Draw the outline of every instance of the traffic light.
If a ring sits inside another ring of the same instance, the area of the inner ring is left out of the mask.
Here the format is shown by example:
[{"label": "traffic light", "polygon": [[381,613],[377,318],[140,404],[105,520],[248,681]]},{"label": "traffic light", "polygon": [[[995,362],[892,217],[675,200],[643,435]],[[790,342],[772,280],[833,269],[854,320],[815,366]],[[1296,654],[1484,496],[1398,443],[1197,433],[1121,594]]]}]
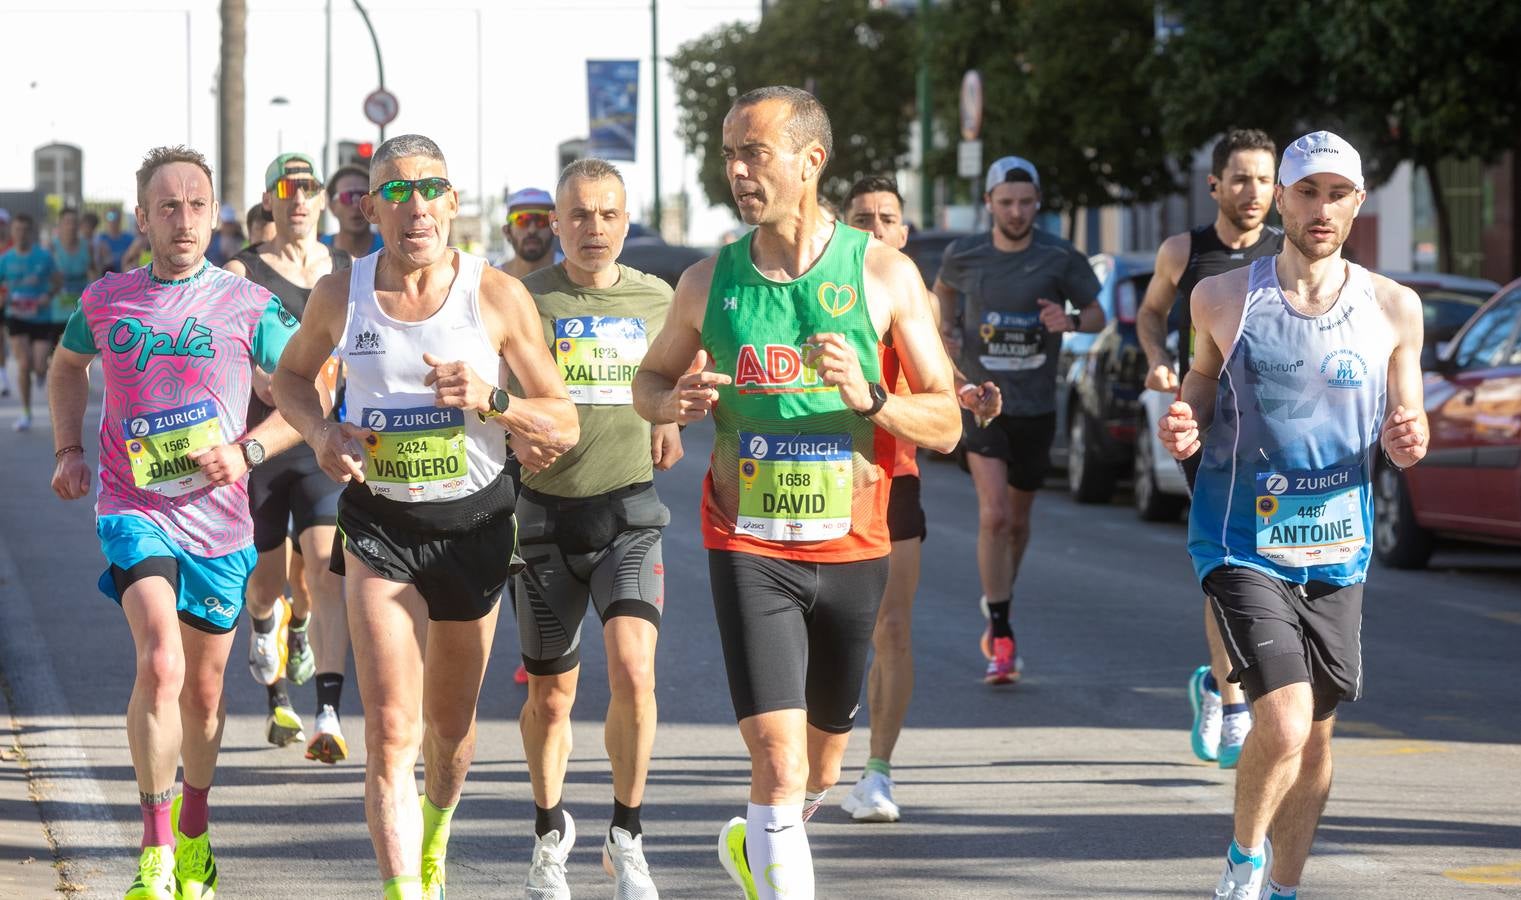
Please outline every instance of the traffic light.
[{"label": "traffic light", "polygon": [[338,165],[354,165],[364,168],[368,168],[374,151],[374,145],[370,142],[360,142],[344,140],[338,143]]}]

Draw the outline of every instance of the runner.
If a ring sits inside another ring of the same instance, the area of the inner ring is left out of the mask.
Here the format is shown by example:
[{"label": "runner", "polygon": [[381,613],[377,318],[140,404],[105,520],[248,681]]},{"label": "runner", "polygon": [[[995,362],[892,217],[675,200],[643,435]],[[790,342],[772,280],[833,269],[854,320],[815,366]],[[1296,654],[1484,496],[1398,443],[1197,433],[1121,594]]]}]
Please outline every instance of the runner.
[{"label": "runner", "polygon": [[[1030,536],[1032,505],[1045,478],[1056,427],[1055,411],[1057,366],[1064,331],[1098,332],[1104,326],[1104,312],[1096,301],[1100,286],[1085,257],[1068,242],[1034,227],[1042,196],[1038,173],[1031,162],[1011,155],[995,161],[987,171],[984,200],[993,223],[989,232],[958,239],[948,246],[933,289],[941,304],[941,321],[951,330],[960,322],[959,369],[980,384],[992,383],[1002,390],[1003,412],[989,421],[963,409],[966,462],[978,495],[979,525],[977,556],[983,592],[981,604],[989,622],[983,636],[983,651],[988,660],[984,681],[990,685],[1017,682],[1023,668],[1011,622],[1013,589]],[[1082,312],[1066,313],[1068,302]]]},{"label": "runner", "polygon": [[512,443],[525,472],[518,499],[519,538],[526,567],[517,579],[516,614],[529,690],[520,720],[536,809],[536,841],[525,894],[535,900],[568,900],[565,863],[577,835],[561,793],[571,747],[571,715],[579,673],[580,626],[590,600],[603,627],[611,695],[605,722],[605,741],[613,772],[613,816],[604,844],[604,863],[616,879],[615,897],[629,900],[658,897],[643,854],[640,812],[656,726],[655,651],[664,598],[661,532],[670,516],[655,492],[652,469],[669,470],[683,455],[677,424],[650,426],[633,410],[630,383],[651,335],[660,332],[670,304],[672,290],[659,278],[616,264],[629,224],[622,176],[610,162],[585,158],[569,165],[558,180],[555,228],[565,252],[564,264],[539,269],[523,282],[537,304],[545,342],[554,352],[580,417],[582,442],[551,466],[543,467],[533,447],[515,438]]},{"label": "runner", "polygon": [[251,247],[255,248],[274,239],[277,229],[272,215],[262,202],[250,206],[243,219],[247,234],[239,234],[237,238],[240,244],[239,253]]},{"label": "runner", "polygon": [[31,426],[33,382],[42,387],[46,375],[49,356],[63,328],[53,323],[52,299],[55,280],[55,266],[52,254],[38,244],[35,221],[29,214],[21,213],[15,216],[11,224],[12,247],[0,255],[0,281],[6,289],[5,324],[12,353],[16,361],[22,412],[13,425],[16,431],[28,431]]},{"label": "runner", "polygon": [[54,264],[54,287],[52,317],[59,335],[77,307],[79,299],[87,285],[94,280],[93,259],[90,246],[80,233],[80,217],[77,209],[65,208],[59,215],[52,252]]},{"label": "runner", "polygon": [[361,200],[369,191],[370,179],[368,170],[354,165],[344,165],[337,169],[327,183],[328,211],[333,214],[339,226],[338,232],[321,236],[319,240],[328,247],[345,251],[355,258],[377,252],[384,244],[381,235],[373,229],[361,206]]},{"label": "runner", "polygon": [[536,188],[526,188],[513,193],[508,200],[507,221],[502,230],[514,253],[513,258],[500,265],[501,270],[521,280],[534,272],[554,265],[553,247],[554,233],[551,228],[551,215],[555,207],[555,200],[546,191]]},{"label": "runner", "polygon": [[[449,228],[459,209],[442,154],[432,140],[413,133],[389,139],[378,148],[372,164],[373,191],[361,200],[367,217],[377,222],[386,244],[381,252],[355,260],[352,273],[336,273],[317,282],[305,311],[304,325],[274,376],[276,403],[313,446],[324,472],[346,483],[338,513],[347,606],[356,668],[366,712],[366,815],[387,900],[443,897],[449,824],[474,752],[476,704],[496,624],[497,601],[516,556],[512,490],[501,474],[506,455],[505,428],[553,458],[576,443],[577,414],[542,339],[531,298],[517,281],[448,246]],[[346,366],[345,421],[328,420],[314,381],[335,351]],[[413,772],[421,749],[427,764],[421,812]],[[504,361],[525,388],[521,397],[501,389]]]},{"label": "runner", "polygon": [[[349,642],[341,579],[330,570],[340,488],[320,468],[311,447],[303,444],[250,474],[249,493],[258,561],[248,582],[247,605],[250,621],[249,667],[255,681],[267,686],[267,740],[276,747],[304,739],[303,724],[292,705],[283,680],[302,685],[316,673],[316,728],[306,751],[307,758],[331,764],[347,758],[347,744],[341,729],[339,714]],[[271,241],[244,250],[227,263],[227,270],[246,277],[277,295],[292,316],[300,320],[313,286],[321,276],[350,267],[351,258],[344,250],[329,250],[318,242],[315,230],[324,200],[319,171],[310,156],[296,153],[279,155],[266,169],[264,201],[276,233]],[[272,412],[267,373],[258,372],[249,405],[249,422],[256,425]],[[324,371],[324,381],[331,384],[336,364]],[[297,553],[288,555],[288,533],[293,540]],[[291,603],[284,601],[287,580],[291,586]],[[287,578],[292,565],[299,565],[296,577]]]},{"label": "runner", "polygon": [[[818,181],[833,147],[828,113],[811,94],[792,87],[767,87],[738,97],[724,121],[722,141],[731,189],[744,221],[756,230],[686,271],[677,289],[670,318],[654,341],[634,382],[635,406],[654,424],[687,423],[715,414],[713,459],[703,492],[703,532],[733,705],[752,763],[748,814],[723,826],[719,859],[748,898],[813,898],[813,866],[803,823],[804,802],[821,803],[821,792],[835,783],[858,703],[869,644],[887,577],[890,543],[886,515],[895,438],[946,452],[954,446],[956,417],[952,378],[918,270],[904,255],[847,226],[824,223],[817,202]],[[884,343],[893,346],[913,393],[888,395],[897,374],[882,360]]]},{"label": "runner", "polygon": [[96,250],[96,270],[106,273],[121,272],[136,266],[129,262],[124,265],[124,258],[127,251],[134,243],[136,236],[135,228],[131,233],[123,230],[123,215],[121,209],[110,209],[105,212],[106,231],[97,237]]},{"label": "runner", "polygon": [[[100,451],[97,529],[109,567],[99,580],[100,589],[120,604],[131,630],[137,663],[127,728],[142,810],[143,836],[137,876],[125,896],[131,900],[211,898],[219,884],[207,830],[208,805],[225,715],[221,681],[253,558],[245,472],[300,439],[277,415],[245,433],[244,416],[253,366],[273,367],[297,324],[266,290],[209,265],[204,256],[217,214],[210,170],[201,154],[180,146],[150,150],[137,174],[137,217],[155,251],[153,267],[107,276],[87,287],[65,333],[49,388],[57,463],[51,486],[66,501],[89,494],[91,475],[81,443],[90,363],[98,354],[104,380],[104,407],[98,432]],[[183,758],[183,794],[172,800],[176,768]]]},{"label": "runner", "polygon": [[[1167,238],[1158,249],[1154,271],[1137,317],[1137,335],[1148,360],[1147,389],[1175,394],[1188,369],[1194,338],[1188,299],[1201,279],[1244,266],[1259,257],[1276,255],[1282,249],[1282,230],[1264,223],[1272,201],[1276,147],[1270,136],[1259,130],[1232,130],[1214,145],[1208,184],[1219,208],[1214,222]],[[1221,768],[1234,768],[1251,724],[1250,711],[1240,687],[1226,679],[1231,667],[1207,597],[1203,607],[1209,664],[1198,667],[1189,679],[1189,693],[1194,719],[1191,735],[1192,750],[1202,761],[1218,761]],[[1169,312],[1178,310],[1178,348],[1176,372],[1166,344]],[[1198,456],[1188,457],[1181,464],[1191,492],[1198,468]]]},{"label": "runner", "polygon": [[[867,684],[871,729],[871,753],[862,776],[840,806],[857,821],[898,821],[901,812],[894,798],[890,762],[912,695],[914,676],[911,636],[912,607],[920,575],[921,544],[928,532],[921,497],[915,445],[901,440],[897,441],[886,519],[891,543],[888,577],[872,639],[874,653]],[[896,181],[889,176],[869,176],[854,183],[846,199],[846,221],[854,227],[867,231],[890,247],[901,250],[909,238]],[[989,417],[997,414],[997,389],[988,385],[989,405],[978,414]],[[901,372],[893,392],[901,396],[911,393]],[[938,305],[931,302],[930,311],[938,318]],[[972,397],[971,392],[962,392],[960,398]]]},{"label": "runner", "polygon": [[1362,595],[1370,554],[1372,468],[1380,448],[1392,465],[1405,469],[1424,458],[1428,435],[1419,362],[1423,330],[1420,300],[1412,290],[1343,260],[1341,251],[1365,197],[1358,151],[1334,134],[1321,131],[1297,139],[1284,153],[1274,197],[1288,238],[1281,254],[1200,282],[1190,301],[1196,337],[1194,362],[1158,433],[1173,456],[1181,460],[1202,451],[1190,521],[1189,551],[1231,655],[1230,679],[1243,687],[1256,719],[1238,763],[1233,839],[1215,897],[1293,899],[1332,780],[1331,740],[1337,704],[1358,699],[1362,684],[1360,640]]}]

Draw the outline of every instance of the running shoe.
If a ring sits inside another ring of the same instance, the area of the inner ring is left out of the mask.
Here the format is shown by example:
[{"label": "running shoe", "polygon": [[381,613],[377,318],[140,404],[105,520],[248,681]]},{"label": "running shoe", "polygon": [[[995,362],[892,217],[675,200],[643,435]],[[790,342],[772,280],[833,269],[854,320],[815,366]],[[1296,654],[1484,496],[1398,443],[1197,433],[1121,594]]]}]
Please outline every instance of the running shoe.
[{"label": "running shoe", "polygon": [[25,432],[30,430],[32,422],[30,414],[24,413],[18,417],[13,426],[15,431],[20,432]]},{"label": "running shoe", "polygon": [[178,829],[182,797],[174,798],[171,808],[171,825],[177,841],[174,849],[175,875],[179,885],[175,900],[213,900],[218,884],[218,875],[215,857],[210,847],[209,831],[193,838],[183,835]]},{"label": "running shoe", "polygon": [[565,813],[565,835],[556,830],[536,839],[531,863],[525,887],[525,900],[570,900],[571,895],[566,878],[566,863],[576,837],[573,820],[570,814]]},{"label": "running shoe", "polygon": [[614,900],[658,900],[658,892],[650,875],[649,868],[642,850],[642,835],[635,837],[623,828],[613,827],[604,842],[603,855],[603,868],[615,881]]},{"label": "running shoe", "polygon": [[864,772],[860,779],[841,803],[841,808],[850,815],[855,822],[897,822],[900,817],[900,809],[894,801],[892,792],[894,784],[891,778],[874,771]]},{"label": "running shoe", "polygon": [[276,627],[266,635],[250,628],[249,666],[252,676],[257,683],[269,686],[275,684],[285,672],[287,667],[287,637],[290,614],[290,607],[283,598],[276,600],[276,606],[272,614],[276,620]]},{"label": "running shoe", "polygon": [[331,705],[323,705],[316,716],[314,736],[307,747],[305,755],[307,759],[332,764],[342,761],[347,757],[346,741],[342,733],[338,715]]},{"label": "running shoe", "polygon": [[519,663],[514,673],[513,679],[515,684],[524,685],[528,684],[529,676],[525,665]]},{"label": "running shoe", "polygon": [[[428,853],[425,833],[424,849],[421,858],[420,881],[424,900],[446,900],[446,878],[447,834],[443,852],[432,854]],[[419,797],[421,804],[426,799]]]},{"label": "running shoe", "polygon": [[1263,854],[1251,857],[1243,855],[1234,840],[1228,849],[1225,867],[1213,896],[1219,900],[1260,900],[1264,892],[1264,885],[1271,867],[1272,853],[1270,841],[1265,841]]},{"label": "running shoe", "polygon": [[1010,637],[993,639],[993,654],[988,662],[984,679],[985,683],[991,685],[1010,684],[1018,681],[1021,677],[1022,661],[1017,654],[1015,639]]},{"label": "running shoe", "polygon": [[801,815],[802,821],[806,823],[811,819],[822,805],[824,800],[827,796],[828,790],[826,789],[813,799],[809,800],[806,795],[804,804]]},{"label": "running shoe", "polygon": [[124,895],[124,900],[178,900],[180,895],[175,873],[174,849],[168,846],[150,846],[142,849],[135,879]]},{"label": "running shoe", "polygon": [[306,624],[299,627],[291,626],[288,631],[287,650],[287,661],[285,669],[285,676],[293,685],[302,685],[312,678],[315,672],[315,657],[308,637],[309,619]]},{"label": "running shoe", "polygon": [[758,900],[758,894],[748,862],[745,840],[746,819],[742,817],[734,817],[720,831],[718,846],[718,852],[721,864],[730,877],[741,889],[746,900]]},{"label": "running shoe", "polygon": [[1252,719],[1249,712],[1242,712],[1223,717],[1218,752],[1219,766],[1223,769],[1235,769],[1246,738],[1252,728]]},{"label": "running shoe", "polygon": [[283,747],[296,742],[305,740],[301,719],[292,707],[283,703],[272,708],[268,714],[266,733],[267,741],[274,746]]},{"label": "running shoe", "polygon": [[1209,665],[1202,665],[1195,670],[1189,680],[1188,692],[1193,712],[1193,724],[1191,734],[1191,743],[1193,751],[1200,760],[1210,762],[1218,760],[1221,742],[1222,702],[1220,695],[1206,687],[1206,681],[1211,669]]}]

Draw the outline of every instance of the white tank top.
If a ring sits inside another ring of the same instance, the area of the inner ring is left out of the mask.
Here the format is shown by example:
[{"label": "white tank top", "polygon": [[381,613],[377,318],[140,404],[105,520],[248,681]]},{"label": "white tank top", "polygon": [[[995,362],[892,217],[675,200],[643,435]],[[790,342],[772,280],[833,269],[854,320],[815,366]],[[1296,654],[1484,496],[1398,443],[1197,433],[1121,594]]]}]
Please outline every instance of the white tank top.
[{"label": "white tank top", "polygon": [[495,481],[505,464],[506,446],[503,428],[493,423],[482,423],[475,411],[434,406],[434,390],[423,382],[430,369],[422,360],[425,352],[447,361],[462,360],[487,382],[504,384],[505,372],[496,347],[490,346],[477,301],[485,259],[456,251],[459,270],[442,305],[430,318],[415,322],[398,321],[381,309],[375,293],[375,270],[382,251],[355,260],[351,272],[347,322],[337,353],[347,366],[345,421],[372,431],[365,443],[365,484],[379,497],[405,502],[445,501],[471,495]]}]

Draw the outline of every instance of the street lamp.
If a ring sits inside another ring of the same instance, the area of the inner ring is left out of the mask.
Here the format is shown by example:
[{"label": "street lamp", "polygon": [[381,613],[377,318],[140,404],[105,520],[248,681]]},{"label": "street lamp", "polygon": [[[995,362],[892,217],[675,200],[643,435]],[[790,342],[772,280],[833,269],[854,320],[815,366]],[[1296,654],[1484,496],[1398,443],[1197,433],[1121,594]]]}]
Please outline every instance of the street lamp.
[{"label": "street lamp", "polygon": [[[283,116],[280,115],[277,126],[277,155],[283,154]],[[283,96],[276,96],[270,99],[269,104],[273,107],[288,107],[290,104],[290,100]]]}]

